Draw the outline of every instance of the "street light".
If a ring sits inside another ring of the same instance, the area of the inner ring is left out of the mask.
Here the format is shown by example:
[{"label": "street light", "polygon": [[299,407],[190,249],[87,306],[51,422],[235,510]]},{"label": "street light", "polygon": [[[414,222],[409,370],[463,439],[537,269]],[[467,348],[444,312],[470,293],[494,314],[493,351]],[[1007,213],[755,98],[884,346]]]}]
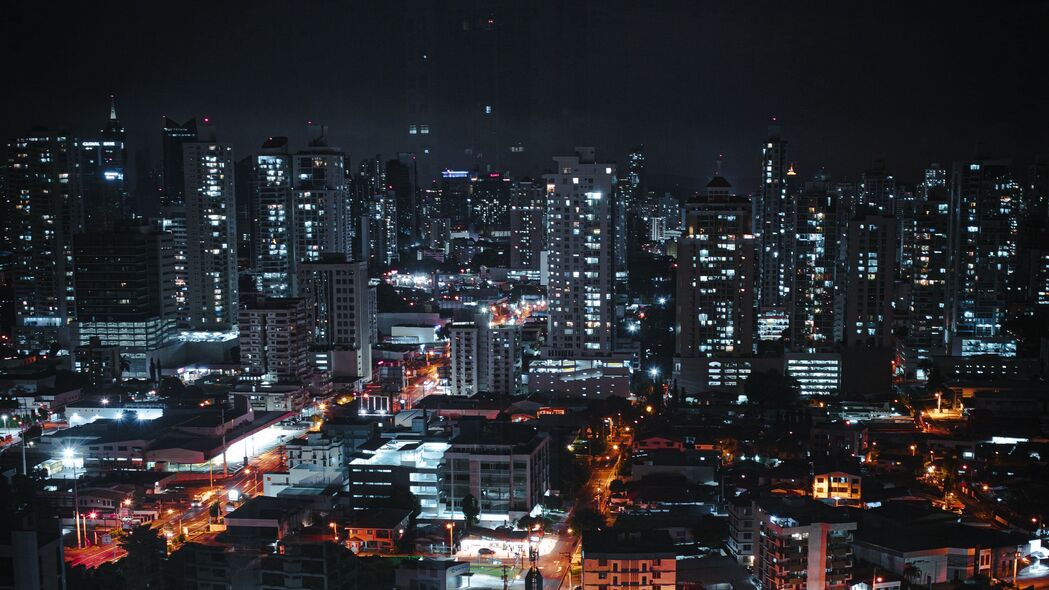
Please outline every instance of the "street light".
[{"label": "street light", "polygon": [[658,378],[660,374],[660,369],[654,366],[650,368],[648,372],[650,376],[654,379]]},{"label": "street light", "polygon": [[453,522],[448,522],[450,523],[446,523],[445,527],[448,531],[449,535],[449,556],[453,556],[454,534],[454,528],[455,526]]},{"label": "street light", "polygon": [[335,543],[339,542],[337,523],[333,521],[329,523],[330,528],[333,530],[333,539]]}]

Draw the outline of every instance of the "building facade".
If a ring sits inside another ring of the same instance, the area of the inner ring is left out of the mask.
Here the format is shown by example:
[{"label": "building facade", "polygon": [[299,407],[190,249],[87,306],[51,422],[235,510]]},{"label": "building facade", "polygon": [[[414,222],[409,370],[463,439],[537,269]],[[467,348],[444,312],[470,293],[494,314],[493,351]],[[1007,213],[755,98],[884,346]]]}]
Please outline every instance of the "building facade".
[{"label": "building facade", "polygon": [[577,148],[576,155],[555,158],[557,173],[545,175],[547,199],[549,266],[549,337],[545,352],[548,357],[578,358],[610,355],[613,347],[613,277],[611,233],[611,201],[615,178],[615,165],[596,162],[593,148]]},{"label": "building facade", "polygon": [[185,186],[187,318],[193,329],[208,331],[228,331],[236,326],[238,303],[238,285],[237,281],[234,176],[233,150],[231,145],[214,141],[214,129],[207,126],[204,140],[182,143]]}]

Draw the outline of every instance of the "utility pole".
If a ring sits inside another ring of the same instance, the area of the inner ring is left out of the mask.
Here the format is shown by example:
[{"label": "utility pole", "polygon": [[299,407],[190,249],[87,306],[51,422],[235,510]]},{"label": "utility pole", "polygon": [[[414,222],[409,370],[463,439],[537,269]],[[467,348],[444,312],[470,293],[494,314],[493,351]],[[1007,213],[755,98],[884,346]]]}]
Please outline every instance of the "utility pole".
[{"label": "utility pole", "polygon": [[226,437],[225,414],[225,409],[224,407],[225,403],[224,401],[221,410],[221,418],[223,457],[223,477],[228,479],[227,445]]}]

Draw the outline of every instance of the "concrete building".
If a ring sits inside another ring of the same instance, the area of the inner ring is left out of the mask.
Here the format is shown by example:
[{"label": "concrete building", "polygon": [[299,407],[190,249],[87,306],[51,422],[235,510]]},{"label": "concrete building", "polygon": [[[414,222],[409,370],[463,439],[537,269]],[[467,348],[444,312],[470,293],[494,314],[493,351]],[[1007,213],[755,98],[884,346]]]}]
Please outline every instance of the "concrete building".
[{"label": "concrete building", "polygon": [[92,231],[78,236],[74,252],[74,270],[77,343],[82,346],[97,338],[101,344],[117,346],[128,362],[127,377],[148,378],[150,365],[162,359],[166,361],[176,343],[178,313],[175,295],[175,253],[172,235],[152,225],[131,221],[102,232]]},{"label": "concrete building", "polygon": [[448,518],[462,518],[462,500],[468,493],[478,500],[481,512],[479,518],[483,521],[506,522],[529,513],[541,503],[550,486],[550,440],[548,435],[536,431],[533,427],[523,424],[504,422],[488,422],[482,419],[462,418],[458,421],[459,432],[453,438],[445,455],[439,483],[441,501]]},{"label": "concrete building", "polygon": [[588,531],[583,535],[582,548],[582,590],[675,590],[677,581],[677,556],[669,535],[664,532],[648,532],[626,533],[614,531]]},{"label": "concrete building", "polygon": [[752,232],[751,202],[744,198],[718,194],[728,183],[719,175],[709,182],[706,197],[691,199],[686,205],[685,233],[678,242],[677,296],[675,302],[677,307],[676,356],[687,357],[750,354],[753,350],[754,320],[754,240]]},{"label": "concrete building", "polygon": [[0,578],[0,588],[15,590],[66,590],[66,578],[62,534],[58,519],[43,517],[32,511],[22,511],[4,516],[10,520],[10,527],[5,526],[0,533],[0,572],[4,572]]},{"label": "concrete building", "polygon": [[611,201],[615,178],[615,165],[596,162],[593,148],[577,148],[576,155],[555,158],[557,173],[545,175],[547,201],[549,265],[549,337],[544,354],[551,358],[580,358],[611,355],[613,348],[613,269],[611,235]]},{"label": "concrete building", "polygon": [[451,367],[450,386],[452,395],[471,396],[481,392],[510,396],[515,395],[520,391],[522,359],[521,326],[505,324],[485,326],[486,316],[477,322],[454,322],[450,325],[451,355]]},{"label": "concrete building", "polygon": [[293,204],[292,221],[294,249],[293,254],[296,262],[317,262],[324,253],[337,253],[349,258],[352,254],[352,236],[353,220],[346,175],[346,157],[342,150],[327,145],[327,127],[319,125],[309,125],[308,130],[308,148],[298,152],[292,158]]},{"label": "concrete building", "polygon": [[780,590],[803,590],[808,588],[845,589],[851,580],[853,534],[858,524],[844,514],[819,502],[799,497],[764,498],[755,504],[755,519],[758,529],[755,551],[755,573],[764,588]]},{"label": "concrete building", "polygon": [[258,292],[277,297],[292,297],[295,277],[296,256],[292,222],[294,211],[292,195],[292,179],[291,160],[287,148],[288,140],[284,137],[271,137],[262,144],[260,152],[252,156],[250,162],[250,177],[252,197],[257,209],[254,213],[255,221],[255,281]]},{"label": "concrete building", "polygon": [[849,221],[846,242],[846,285],[843,334],[845,345],[849,347],[891,348],[892,342],[894,284],[896,279],[896,219],[883,215],[859,214]]},{"label": "concrete building", "polygon": [[95,231],[110,229],[120,220],[131,216],[132,209],[127,188],[126,170],[127,166],[126,133],[117,116],[114,96],[110,96],[110,111],[107,123],[97,136],[77,142],[78,161],[85,227]]},{"label": "concrete building", "polygon": [[237,325],[238,293],[236,259],[236,229],[233,145],[216,142],[214,127],[207,126],[202,128],[197,141],[187,141],[182,144],[184,169],[187,282],[187,316],[192,328],[203,331],[229,331]]},{"label": "concrete building", "polygon": [[511,207],[509,216],[510,230],[510,267],[514,269],[525,269],[538,271],[540,267],[540,254],[546,247],[546,195],[543,185],[530,179],[522,179],[514,182],[511,188]]},{"label": "concrete building", "polygon": [[311,371],[308,356],[309,338],[309,318],[305,300],[300,298],[273,298],[259,297],[242,305],[239,315],[241,358],[247,376],[267,383],[301,383]]},{"label": "concrete building", "polygon": [[299,292],[305,300],[312,323],[309,340],[315,368],[334,377],[356,376],[368,383],[372,378],[372,347],[374,343],[370,322],[376,317],[371,307],[367,263],[363,261],[351,261],[342,254],[324,253],[314,261],[300,263],[299,268]]},{"label": "concrete building", "polygon": [[361,445],[348,460],[349,480],[349,491],[355,508],[363,510],[370,506],[381,505],[389,500],[395,488],[401,488],[414,494],[420,501],[420,518],[436,518],[445,517],[446,512],[441,501],[439,486],[441,467],[446,452],[450,447],[449,440],[415,435],[400,435],[392,439],[374,439]]},{"label": "concrete building", "polygon": [[[946,320],[944,303],[946,299],[950,218],[950,205],[946,189],[941,181],[924,189],[924,198],[917,208],[915,219],[914,243],[912,249],[910,300],[907,318],[907,346],[913,352],[907,356],[907,366],[903,369],[923,380],[927,377],[919,366],[925,361],[946,351]],[[932,174],[932,180],[926,181],[935,183],[937,175]]]},{"label": "concrete building", "polygon": [[457,590],[468,586],[470,567],[470,562],[461,562],[450,559],[431,559],[425,558],[421,560],[402,561],[395,571],[395,588],[407,590]]},{"label": "concrete building", "polygon": [[35,130],[7,142],[6,186],[14,208],[19,214],[11,224],[17,238],[14,242],[13,294],[16,302],[14,335],[17,348],[26,353],[46,351],[54,341],[67,348],[71,345],[71,328],[74,317],[74,286],[72,281],[74,237],[82,228],[82,212],[75,140],[68,133],[60,131]]},{"label": "concrete building", "polygon": [[946,311],[948,335],[954,355],[966,350],[970,343],[1007,336],[1003,329],[1017,264],[1018,222],[1022,209],[1022,187],[1013,179],[1010,161],[972,161],[955,163],[950,178],[950,239]]},{"label": "concrete building", "polygon": [[843,293],[839,267],[840,254],[839,200],[823,179],[807,182],[805,188],[797,198],[793,229],[793,282],[791,287],[790,346],[792,350],[813,352],[827,350],[841,340],[841,325]]},{"label": "concrete building", "polygon": [[759,313],[769,309],[776,310],[785,308],[791,294],[794,256],[792,251],[794,230],[791,224],[794,214],[794,204],[789,194],[789,179],[788,173],[792,172],[787,157],[788,142],[783,139],[779,125],[770,125],[768,131],[768,136],[762,147],[761,183],[755,206],[755,232],[758,241],[757,280],[757,301]]}]

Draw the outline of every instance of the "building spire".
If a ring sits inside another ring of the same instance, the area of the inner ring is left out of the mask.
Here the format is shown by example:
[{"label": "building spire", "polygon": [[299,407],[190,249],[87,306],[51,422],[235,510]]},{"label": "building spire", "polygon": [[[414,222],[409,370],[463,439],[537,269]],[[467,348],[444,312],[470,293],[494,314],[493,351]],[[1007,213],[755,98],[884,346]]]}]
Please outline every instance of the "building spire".
[{"label": "building spire", "polygon": [[116,121],[117,119],[115,97],[114,93],[109,95],[110,103],[110,115],[109,117],[110,121]]}]

